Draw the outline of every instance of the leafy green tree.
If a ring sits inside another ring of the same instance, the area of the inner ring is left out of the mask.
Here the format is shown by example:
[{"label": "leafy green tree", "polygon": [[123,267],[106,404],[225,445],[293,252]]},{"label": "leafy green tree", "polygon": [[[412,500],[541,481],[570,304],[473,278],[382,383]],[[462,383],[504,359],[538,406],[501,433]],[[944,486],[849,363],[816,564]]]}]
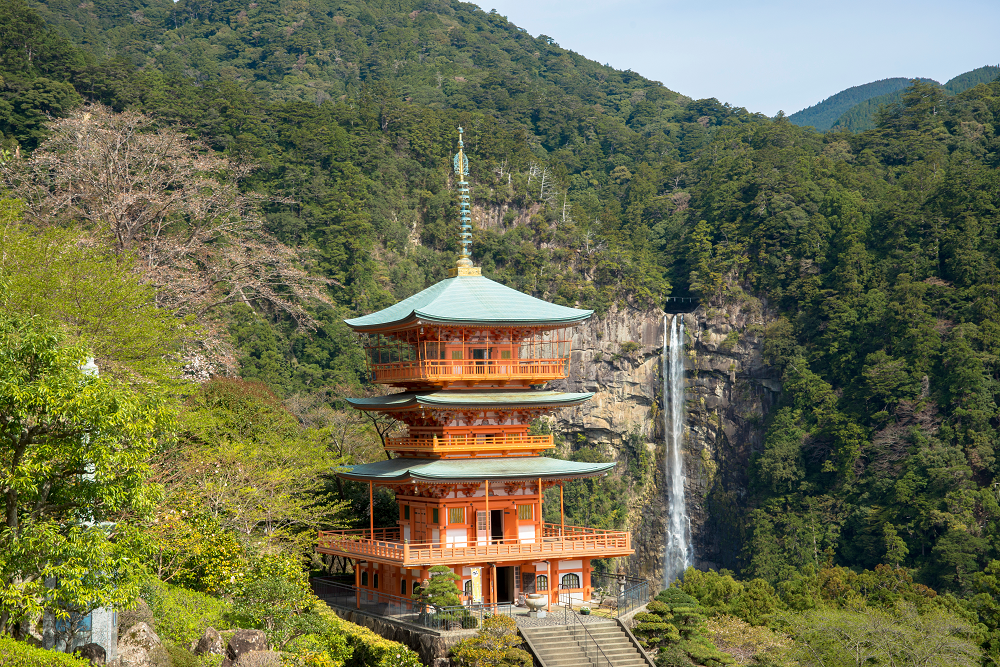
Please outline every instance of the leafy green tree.
[{"label": "leafy green tree", "polygon": [[80,345],[67,344],[54,328],[35,318],[20,320],[0,316],[0,489],[6,505],[0,543],[0,632],[11,634],[20,622],[46,609],[65,619],[71,611],[84,613],[96,607],[128,605],[137,594],[135,548],[128,523],[116,524],[120,519],[148,516],[158,499],[161,487],[148,483],[150,456],[169,439],[174,417],[163,398],[148,388],[141,394],[111,377],[95,377],[82,369],[91,352]]},{"label": "leafy green tree", "polygon": [[430,577],[412,594],[413,598],[420,601],[422,605],[437,607],[453,607],[462,604],[458,596],[460,592],[455,582],[461,579],[448,566],[438,565],[429,569]]},{"label": "leafy green tree", "polygon": [[190,397],[180,417],[180,435],[177,448],[165,451],[156,463],[167,482],[167,506],[181,511],[193,503],[227,531],[233,531],[256,552],[266,553],[281,549],[301,554],[311,549],[316,529],[341,525],[344,503],[327,497],[323,477],[334,472],[342,460],[334,458],[316,433],[305,429],[266,386],[255,382],[217,378],[207,383]]},{"label": "leafy green tree", "polygon": [[195,332],[192,323],[176,316],[170,309],[158,307],[155,289],[139,280],[134,260],[129,255],[119,255],[88,243],[77,230],[55,227],[39,230],[19,220],[23,205],[16,200],[0,199],[0,244],[5,250],[0,256],[0,277],[5,287],[0,293],[0,305],[6,313],[25,318],[36,317],[57,323],[69,340],[90,347],[102,374],[135,381],[171,382],[180,372],[178,357],[184,340]]}]

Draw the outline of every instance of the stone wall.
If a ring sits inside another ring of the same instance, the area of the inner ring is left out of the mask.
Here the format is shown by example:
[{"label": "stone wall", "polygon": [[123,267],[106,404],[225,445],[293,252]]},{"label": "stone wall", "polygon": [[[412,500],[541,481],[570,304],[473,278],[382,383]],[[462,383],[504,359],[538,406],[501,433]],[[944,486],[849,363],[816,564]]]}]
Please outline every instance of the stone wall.
[{"label": "stone wall", "polygon": [[[752,298],[722,308],[700,307],[684,316],[688,350],[687,393],[688,412],[685,447],[686,495],[697,567],[738,567],[741,546],[737,524],[747,487],[747,471],[751,453],[762,446],[765,419],[781,391],[776,374],[762,362],[763,329],[773,317],[763,302]],[[672,317],[657,309],[643,310],[620,307],[577,328],[573,341],[571,376],[551,386],[559,390],[595,392],[594,398],[583,406],[560,411],[554,418],[554,429],[572,443],[580,433],[616,460],[625,460],[628,440],[639,441],[653,456],[652,484],[630,484],[627,502],[635,552],[625,565],[630,574],[647,578],[656,586],[661,586],[667,510],[664,477],[664,437],[661,357],[664,343],[664,317]],[[621,465],[615,474],[625,474]]]}]

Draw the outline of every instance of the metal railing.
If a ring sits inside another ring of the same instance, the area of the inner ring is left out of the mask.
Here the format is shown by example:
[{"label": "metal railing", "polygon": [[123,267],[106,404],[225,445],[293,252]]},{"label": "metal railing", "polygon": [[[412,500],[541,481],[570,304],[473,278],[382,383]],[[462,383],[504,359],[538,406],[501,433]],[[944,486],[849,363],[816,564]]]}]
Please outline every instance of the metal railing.
[{"label": "metal railing", "polygon": [[606,608],[604,604],[605,600],[613,601],[614,607],[612,617],[619,617],[647,603],[650,598],[649,584],[646,580],[619,574],[618,575],[593,571],[590,578],[593,590],[592,597],[602,597],[600,607]]},{"label": "metal railing", "polygon": [[514,616],[514,605],[510,603],[475,603],[453,606],[441,606],[427,605],[417,600],[362,588],[328,578],[314,578],[309,581],[316,596],[330,605],[348,609],[356,609],[374,615],[438,630],[476,629],[485,618],[496,615]]},{"label": "metal railing", "polygon": [[584,623],[572,609],[572,594],[560,584],[559,600],[564,609],[564,625],[570,626],[570,631],[586,655],[589,665],[593,667],[612,667],[612,663],[597,641],[589,631]]}]

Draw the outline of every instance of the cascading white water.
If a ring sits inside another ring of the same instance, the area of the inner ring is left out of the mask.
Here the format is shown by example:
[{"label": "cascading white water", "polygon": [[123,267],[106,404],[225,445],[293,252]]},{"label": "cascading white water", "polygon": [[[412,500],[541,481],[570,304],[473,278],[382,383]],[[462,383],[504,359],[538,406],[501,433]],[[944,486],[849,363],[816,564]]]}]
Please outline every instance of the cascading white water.
[{"label": "cascading white water", "polygon": [[690,521],[686,509],[684,484],[685,478],[682,452],[685,420],[684,331],[683,315],[677,314],[670,319],[668,334],[668,317],[664,316],[663,381],[665,442],[666,446],[665,470],[668,498],[668,517],[667,536],[664,555],[664,585],[668,586],[690,566],[693,560],[693,553],[690,537]]}]

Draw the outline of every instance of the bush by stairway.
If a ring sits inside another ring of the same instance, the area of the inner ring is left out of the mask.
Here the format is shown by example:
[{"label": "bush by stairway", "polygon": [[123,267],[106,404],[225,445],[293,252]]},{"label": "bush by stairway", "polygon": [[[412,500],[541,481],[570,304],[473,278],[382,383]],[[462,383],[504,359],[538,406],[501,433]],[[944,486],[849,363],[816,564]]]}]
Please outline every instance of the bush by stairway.
[{"label": "bush by stairway", "polygon": [[662,591],[647,606],[647,612],[636,615],[638,623],[633,633],[647,649],[656,650],[656,663],[658,667],[689,667],[692,663],[709,667],[719,667],[733,663],[733,657],[719,650],[712,644],[706,633],[704,611],[696,599],[677,588],[669,588]]},{"label": "bush by stairway", "polygon": [[35,647],[29,644],[15,640],[9,637],[0,637],[0,664],[4,667],[89,667],[89,661],[80,659],[67,654]]},{"label": "bush by stairway", "polygon": [[507,616],[495,615],[484,620],[475,636],[457,643],[452,649],[452,656],[460,667],[530,667],[534,664],[531,655],[519,647],[522,642],[517,633],[516,621]]}]

